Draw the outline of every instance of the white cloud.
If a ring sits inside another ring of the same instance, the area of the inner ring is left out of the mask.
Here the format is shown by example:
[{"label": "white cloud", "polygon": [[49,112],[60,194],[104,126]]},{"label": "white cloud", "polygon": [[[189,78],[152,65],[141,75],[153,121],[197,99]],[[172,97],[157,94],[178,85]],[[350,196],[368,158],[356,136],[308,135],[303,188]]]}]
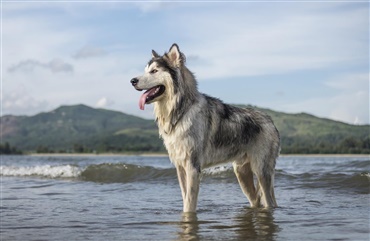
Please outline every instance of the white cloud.
[{"label": "white cloud", "polygon": [[76,59],[83,59],[87,58],[104,56],[106,53],[104,50],[104,49],[98,47],[92,46],[84,46],[76,52],[73,56]]},{"label": "white cloud", "polygon": [[62,72],[73,72],[73,70],[74,70],[72,65],[64,62],[63,60],[59,59],[53,59],[48,64],[47,62],[46,67],[55,73]]},{"label": "white cloud", "polygon": [[[189,68],[195,73],[199,80],[228,79],[253,75],[273,75],[278,80],[283,74],[308,70],[328,69],[329,78],[324,85],[331,87],[327,97],[311,98],[287,104],[282,104],[276,108],[284,111],[307,112],[321,116],[331,117],[350,122],[356,117],[361,122],[366,122],[362,103],[366,98],[366,93],[358,92],[363,89],[351,86],[363,86],[363,80],[355,82],[359,77],[351,76],[355,84],[349,84],[349,75],[340,83],[330,75],[344,66],[348,69],[366,62],[368,50],[368,9],[344,3],[295,4],[285,3],[172,3],[154,2],[152,3],[113,3],[96,4],[84,3],[59,3],[47,4],[35,3],[3,4],[3,65],[4,73],[3,90],[5,99],[11,99],[10,94],[22,84],[27,90],[27,98],[19,94],[15,96],[24,102],[28,99],[35,112],[41,108],[57,107],[62,104],[73,104],[82,103],[94,106],[106,106],[137,115],[148,117],[153,117],[150,107],[144,112],[139,110],[137,103],[141,93],[134,91],[128,80],[141,73],[150,56],[150,51],[153,47],[160,53],[168,49],[173,42],[177,42],[188,58]],[[21,113],[20,108],[8,103],[8,113]],[[289,91],[300,91],[289,86],[283,86],[285,98],[289,98]],[[229,85],[230,90],[236,86]],[[73,73],[68,75],[60,73]],[[158,46],[164,46],[161,50]]]},{"label": "white cloud", "polygon": [[62,24],[63,20],[55,20],[55,22],[59,24],[52,25],[53,21],[50,21],[47,16],[38,16],[38,15],[10,17],[4,14],[3,19],[3,27],[2,31],[3,45],[3,64],[5,68],[9,68],[13,63],[17,63],[23,60],[39,60],[44,63],[54,59],[68,59],[75,45],[82,45],[86,40],[88,30],[76,30],[74,27],[66,28],[57,25]]},{"label": "white cloud", "polygon": [[26,88],[22,84],[17,88],[3,93],[1,101],[2,101],[2,110],[3,114],[23,115],[32,114],[43,111],[50,106],[46,100],[38,99],[32,96]]},{"label": "white cloud", "polygon": [[100,98],[97,102],[95,106],[98,108],[105,108],[113,105],[114,103],[114,102],[106,97],[101,97],[103,98]]},{"label": "white cloud", "polygon": [[15,64],[8,68],[8,71],[11,72],[15,72],[19,71],[24,72],[31,72],[35,69],[34,68],[40,67],[44,68],[45,66],[45,64],[43,64],[36,60],[28,59],[30,60],[25,60],[21,61],[17,64]]},{"label": "white cloud", "polygon": [[[40,7],[45,5],[36,3],[29,7],[25,6],[7,11],[7,7],[14,6],[9,3],[3,10],[3,50],[2,54],[3,60],[3,90],[3,101],[4,113],[21,114],[35,114],[41,111],[48,111],[61,105],[71,105],[81,103],[95,106],[99,96],[107,96],[106,106],[114,106],[117,100],[129,101],[132,97],[128,88],[130,79],[141,71],[134,66],[138,59],[145,59],[138,54],[129,57],[123,43],[115,42],[108,46],[111,54],[105,54],[105,48],[87,44],[103,33],[99,31],[91,31],[93,25],[83,26],[77,20],[73,25],[69,24],[70,16],[62,14],[50,15],[48,11],[43,11],[49,8],[55,11],[55,9],[61,10],[61,4],[54,4],[48,5],[44,8]],[[86,13],[80,7],[79,11],[72,9],[73,14],[78,15],[78,20]],[[33,14],[29,12],[36,9],[38,14]],[[59,73],[74,73],[69,75],[64,75]],[[19,86],[23,86],[24,90],[18,90]],[[79,50],[77,46],[84,46]]]},{"label": "white cloud", "polygon": [[357,91],[359,92],[341,94],[328,100],[330,105],[334,106],[329,112],[329,118],[337,120],[342,120],[348,123],[353,124],[369,124],[369,97],[368,92],[364,91]]},{"label": "white cloud", "polygon": [[347,92],[350,91],[360,91],[364,90],[365,91],[369,91],[369,73],[356,73],[354,74],[347,74],[339,76],[331,77],[333,78],[329,80],[324,83],[324,84],[334,89],[335,89]]},{"label": "white cloud", "polygon": [[[283,10],[283,4],[271,5],[276,6],[276,11],[270,11],[259,8],[254,13],[242,14],[251,5],[246,4],[242,8],[222,11],[218,9],[200,14],[196,11],[177,15],[176,25],[171,28],[180,30],[179,34],[187,34],[191,40],[191,44],[180,45],[187,55],[197,55],[205,64],[194,65],[194,71],[200,79],[224,78],[229,77],[286,73],[293,71],[322,69],[356,61],[366,61],[368,45],[366,30],[368,32],[368,12],[366,8],[341,11],[336,10],[331,12],[320,9],[314,12],[304,10],[310,4],[301,4],[288,14],[286,13],[291,9]],[[334,10],[337,5],[330,2]]]},{"label": "white cloud", "polygon": [[54,73],[63,72],[73,72],[74,69],[72,65],[64,62],[63,60],[59,59],[54,59],[46,63],[43,63],[37,60],[31,59],[27,59],[29,60],[23,60],[16,64],[15,64],[8,68],[8,71],[12,73],[13,72],[30,72],[34,71],[35,68],[40,68],[47,69]]},{"label": "white cloud", "polygon": [[349,123],[354,124],[362,124],[369,123],[370,102],[369,101],[369,73],[357,73],[355,74],[349,74],[342,76],[336,78],[336,80],[331,80],[325,83],[329,86],[335,89],[339,90],[339,94],[330,100],[333,107],[330,113],[329,117],[335,119],[340,120],[344,120]]},{"label": "white cloud", "polygon": [[367,124],[370,122],[369,117],[370,108],[369,97],[369,76],[365,73],[356,73],[354,74],[349,74],[335,78],[335,80],[331,79],[324,83],[324,84],[334,89],[336,94],[332,94],[324,97],[314,97],[304,100],[291,103],[282,104],[280,108],[287,112],[305,112],[312,113],[321,117],[324,117],[353,124]]},{"label": "white cloud", "polygon": [[161,1],[144,1],[146,2],[137,1],[132,3],[137,7],[145,14],[161,10],[166,10],[166,9],[175,7],[179,5],[180,4],[175,2]]}]

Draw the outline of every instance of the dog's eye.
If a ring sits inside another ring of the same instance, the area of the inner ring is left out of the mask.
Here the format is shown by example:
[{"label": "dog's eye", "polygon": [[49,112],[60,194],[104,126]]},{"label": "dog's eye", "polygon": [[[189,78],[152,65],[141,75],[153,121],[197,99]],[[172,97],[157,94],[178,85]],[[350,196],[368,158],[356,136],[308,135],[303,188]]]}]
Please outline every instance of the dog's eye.
[{"label": "dog's eye", "polygon": [[150,71],[150,74],[153,74],[159,71],[156,69],[154,69]]}]

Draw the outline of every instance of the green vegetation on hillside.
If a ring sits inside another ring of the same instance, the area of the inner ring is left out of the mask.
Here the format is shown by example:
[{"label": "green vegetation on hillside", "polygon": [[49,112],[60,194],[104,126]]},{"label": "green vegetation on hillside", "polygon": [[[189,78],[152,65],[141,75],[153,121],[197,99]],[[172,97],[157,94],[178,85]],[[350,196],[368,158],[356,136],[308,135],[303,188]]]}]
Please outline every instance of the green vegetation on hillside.
[{"label": "green vegetation on hillside", "polygon": [[164,151],[162,142],[158,137],[158,133],[156,125],[153,120],[147,120],[119,112],[102,109],[96,109],[83,105],[76,105],[74,106],[62,106],[50,112],[38,114],[34,116],[28,117],[7,116],[1,117],[2,133],[2,138],[18,148],[27,152],[48,153],[92,153],[115,152],[155,152]]},{"label": "green vegetation on hillside", "polygon": [[[75,153],[134,152],[166,152],[162,141],[159,137],[157,127],[153,120],[148,120],[115,111],[100,109],[96,109],[83,105],[63,106],[50,112],[42,113],[30,117],[22,116],[1,116],[1,138],[16,150],[22,150],[26,152],[51,153]],[[370,154],[370,140],[369,125],[351,125],[327,119],[319,118],[305,113],[295,114],[290,114],[254,107],[269,114],[274,121],[280,133],[282,144],[282,154],[345,154],[349,153]]]},{"label": "green vegetation on hillside", "polygon": [[328,119],[315,117],[315,116],[304,113],[294,114],[288,114],[267,109],[259,109],[270,115],[281,135],[282,149],[282,153],[287,154],[293,154],[297,153],[308,154],[370,154],[370,125],[352,125]]},{"label": "green vegetation on hillside", "polygon": [[17,155],[22,154],[22,151],[19,150],[15,147],[9,146],[11,145],[7,142],[3,143],[5,144],[0,144],[0,155]]}]

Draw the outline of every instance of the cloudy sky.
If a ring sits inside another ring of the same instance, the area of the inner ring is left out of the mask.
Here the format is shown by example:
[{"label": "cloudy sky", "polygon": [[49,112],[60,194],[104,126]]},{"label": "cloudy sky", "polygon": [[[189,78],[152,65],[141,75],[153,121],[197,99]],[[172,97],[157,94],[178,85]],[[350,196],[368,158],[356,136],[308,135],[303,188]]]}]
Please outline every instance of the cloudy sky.
[{"label": "cloudy sky", "polygon": [[98,1],[92,2],[54,1],[2,1],[2,56],[2,114],[33,115],[42,111],[49,111],[62,105],[86,104],[90,106],[116,110],[148,118],[153,117],[152,108],[148,107],[143,111],[139,110],[138,101],[141,93],[134,90],[128,80],[142,73],[153,48],[159,53],[166,52],[175,41],[187,57],[187,65],[197,76],[200,91],[222,99],[228,103],[249,104],[289,113],[304,112],[353,124],[369,124],[369,2],[342,2],[292,1],[200,2],[138,2]]}]

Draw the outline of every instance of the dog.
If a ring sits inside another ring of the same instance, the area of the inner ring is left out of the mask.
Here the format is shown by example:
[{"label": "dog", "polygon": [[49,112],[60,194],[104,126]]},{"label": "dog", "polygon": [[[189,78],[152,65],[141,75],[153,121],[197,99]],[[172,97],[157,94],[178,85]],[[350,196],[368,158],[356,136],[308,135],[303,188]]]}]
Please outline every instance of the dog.
[{"label": "dog", "polygon": [[163,140],[171,161],[176,168],[183,201],[183,212],[196,213],[200,181],[200,176],[202,169],[232,161],[234,171],[243,192],[248,199],[251,207],[259,207],[270,208],[277,207],[274,191],[274,177],[276,160],[280,151],[280,138],[279,133],[272,120],[266,113],[250,108],[240,108],[226,104],[218,99],[199,92],[197,86],[197,82],[193,74],[186,66],[186,57],[180,50],[178,44],[173,44],[167,53],[161,56],[152,49],[152,56],[145,68],[144,74],[131,79],[132,86],[139,91],[145,90],[139,101],[139,106],[143,111],[146,104],[154,103],[154,111],[160,135]]}]

